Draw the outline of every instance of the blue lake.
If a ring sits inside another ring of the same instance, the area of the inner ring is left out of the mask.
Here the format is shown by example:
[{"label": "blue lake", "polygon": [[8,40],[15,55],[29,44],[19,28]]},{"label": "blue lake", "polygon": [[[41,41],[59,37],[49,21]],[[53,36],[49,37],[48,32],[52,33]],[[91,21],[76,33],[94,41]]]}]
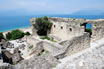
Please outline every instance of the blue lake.
[{"label": "blue lake", "polygon": [[[0,16],[0,32],[2,32],[6,31],[20,28],[29,27],[31,26],[30,21],[31,18],[34,17],[42,17],[45,15],[38,15],[36,16]],[[83,16],[79,15],[81,16],[77,15],[46,15],[44,16],[55,17],[59,17],[72,18],[76,18],[81,19],[79,18],[90,19],[99,19],[104,18],[104,16],[101,15],[97,16],[99,15],[95,16],[92,15],[88,16]],[[92,26],[88,25],[86,26],[90,28]]]}]

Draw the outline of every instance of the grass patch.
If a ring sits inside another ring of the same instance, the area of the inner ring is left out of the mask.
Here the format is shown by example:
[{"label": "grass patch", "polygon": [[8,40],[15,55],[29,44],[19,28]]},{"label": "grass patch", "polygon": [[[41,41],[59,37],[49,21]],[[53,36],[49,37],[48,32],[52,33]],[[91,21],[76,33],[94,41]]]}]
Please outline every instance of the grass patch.
[{"label": "grass patch", "polygon": [[55,40],[50,40],[53,42],[58,42]]},{"label": "grass patch", "polygon": [[50,38],[46,36],[42,37],[39,38],[44,40],[45,39],[50,40]]},{"label": "grass patch", "polygon": [[49,40],[53,42],[58,42],[56,40],[52,40],[47,36],[43,36],[45,37],[40,37],[40,39],[46,40],[44,39]]}]

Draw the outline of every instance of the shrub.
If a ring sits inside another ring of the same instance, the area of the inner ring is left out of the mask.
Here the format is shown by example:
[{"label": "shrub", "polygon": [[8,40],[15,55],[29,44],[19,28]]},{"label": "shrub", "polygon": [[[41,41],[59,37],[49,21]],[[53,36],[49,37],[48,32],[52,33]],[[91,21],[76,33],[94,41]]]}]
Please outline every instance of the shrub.
[{"label": "shrub", "polygon": [[23,32],[19,30],[14,30],[12,31],[7,33],[6,35],[6,39],[9,40],[13,40],[18,39],[24,37],[24,32]]},{"label": "shrub", "polygon": [[23,33],[28,36],[29,35],[31,34],[29,32],[25,32],[27,33]]},{"label": "shrub", "polygon": [[18,39],[24,37],[24,33],[22,31],[18,30],[13,30],[11,33],[11,39],[13,40]]}]

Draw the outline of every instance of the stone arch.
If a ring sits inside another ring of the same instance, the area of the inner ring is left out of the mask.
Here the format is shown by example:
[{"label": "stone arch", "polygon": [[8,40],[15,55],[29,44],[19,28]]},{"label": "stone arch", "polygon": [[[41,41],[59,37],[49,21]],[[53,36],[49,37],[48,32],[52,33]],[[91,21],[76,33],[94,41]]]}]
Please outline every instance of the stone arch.
[{"label": "stone arch", "polygon": [[81,26],[84,26],[84,32],[86,32],[90,34],[90,38],[92,34],[92,24],[88,22],[81,24]]}]

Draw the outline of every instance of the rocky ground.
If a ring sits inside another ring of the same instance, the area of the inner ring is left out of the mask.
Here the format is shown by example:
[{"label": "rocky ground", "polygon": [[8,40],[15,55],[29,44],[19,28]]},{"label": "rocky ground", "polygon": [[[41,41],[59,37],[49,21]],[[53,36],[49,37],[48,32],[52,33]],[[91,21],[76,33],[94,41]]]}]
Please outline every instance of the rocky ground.
[{"label": "rocky ground", "polygon": [[91,48],[89,48],[85,50],[80,52],[68,57],[61,59],[60,60],[61,63],[56,66],[57,67],[53,69],[104,69],[104,39],[102,39],[93,43],[91,43]]},{"label": "rocky ground", "polygon": [[[25,54],[26,56],[27,47],[26,49],[27,45],[23,48],[25,49],[23,51],[21,47],[20,49],[22,52],[25,60],[20,61],[19,63],[15,65],[15,64],[12,65],[5,63],[0,64],[0,66],[1,64],[0,69],[104,69],[104,64],[103,66],[104,62],[104,38],[100,40],[95,42],[91,43],[90,48],[84,50],[70,56],[65,57],[65,58],[57,60],[59,59],[55,58],[47,53],[48,54],[43,55],[45,54],[41,55],[41,52],[40,55],[35,55],[35,54],[31,56],[26,57]],[[16,41],[11,41],[9,42],[16,44],[17,46],[15,47],[21,46],[21,43],[25,44],[25,42],[21,42],[20,40],[14,40]]]}]

